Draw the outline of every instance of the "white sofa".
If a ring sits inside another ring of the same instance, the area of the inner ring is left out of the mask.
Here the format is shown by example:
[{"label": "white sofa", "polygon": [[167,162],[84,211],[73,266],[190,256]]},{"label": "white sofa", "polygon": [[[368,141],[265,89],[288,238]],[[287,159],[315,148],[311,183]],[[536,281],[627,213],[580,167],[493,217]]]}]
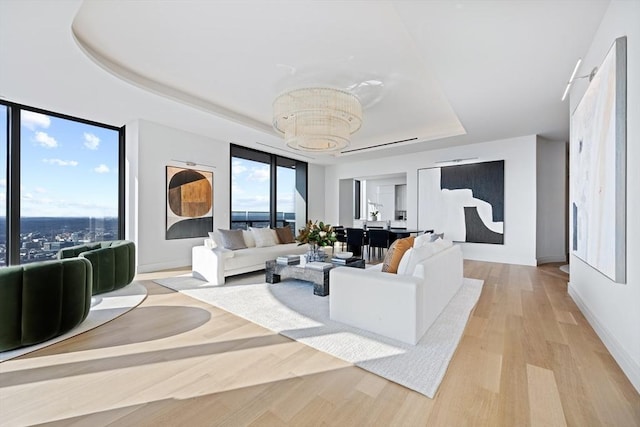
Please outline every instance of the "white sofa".
[{"label": "white sofa", "polygon": [[393,274],[380,271],[382,264],[367,270],[341,267],[330,270],[330,319],[350,325],[414,345],[418,342],[460,288],[463,281],[463,258],[460,246],[451,246],[418,262],[412,272],[401,274]]},{"label": "white sofa", "polygon": [[220,247],[210,248],[203,246],[192,247],[192,272],[194,277],[204,280],[214,285],[224,285],[225,277],[264,269],[266,260],[275,260],[278,256],[292,254],[305,254],[308,250],[308,245],[299,245],[294,243],[263,247],[250,247],[243,249],[231,250]]}]

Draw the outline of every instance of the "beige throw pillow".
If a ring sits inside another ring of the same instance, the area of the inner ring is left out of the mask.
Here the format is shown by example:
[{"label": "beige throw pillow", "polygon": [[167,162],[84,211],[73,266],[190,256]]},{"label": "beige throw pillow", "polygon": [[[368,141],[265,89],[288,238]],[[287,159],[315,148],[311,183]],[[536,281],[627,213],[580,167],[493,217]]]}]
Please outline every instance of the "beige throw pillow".
[{"label": "beige throw pillow", "polygon": [[258,228],[250,227],[250,231],[251,231],[255,240],[256,247],[264,247],[275,246],[277,243],[274,238],[273,230],[269,228]]},{"label": "beige throw pillow", "polygon": [[400,262],[405,252],[411,248],[413,244],[415,238],[412,236],[404,238],[398,239],[393,242],[388,250],[383,263],[382,270],[384,272],[393,273],[397,273]]}]

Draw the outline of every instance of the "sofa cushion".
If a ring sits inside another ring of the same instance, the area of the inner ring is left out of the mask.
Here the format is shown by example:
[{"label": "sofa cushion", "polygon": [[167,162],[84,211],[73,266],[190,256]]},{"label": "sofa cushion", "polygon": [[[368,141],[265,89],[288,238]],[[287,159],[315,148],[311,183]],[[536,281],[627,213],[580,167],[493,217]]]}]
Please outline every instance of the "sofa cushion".
[{"label": "sofa cushion", "polygon": [[252,233],[256,243],[256,248],[274,246],[278,243],[274,240],[274,235],[273,231],[269,228],[259,228],[249,227]]},{"label": "sofa cushion", "polygon": [[253,234],[250,230],[242,230],[242,232],[246,247],[249,248],[256,247],[256,243]]},{"label": "sofa cushion", "polygon": [[404,238],[395,240],[388,250],[383,263],[382,271],[390,273],[397,273],[398,267],[403,256],[405,252],[411,248],[413,244],[415,238],[412,236]]},{"label": "sofa cushion", "polygon": [[424,260],[445,249],[452,246],[452,242],[447,240],[438,239],[435,241],[426,243],[421,246],[416,246],[416,241],[412,248],[405,252],[398,267],[397,274],[408,275],[413,275],[416,265]]},{"label": "sofa cushion", "polygon": [[222,242],[222,246],[226,249],[234,250],[246,248],[245,239],[244,241],[242,230],[229,230],[217,229],[220,234]]},{"label": "sofa cushion", "polygon": [[301,247],[294,243],[295,244],[288,244],[276,245],[268,247],[253,248],[249,248],[233,251],[234,255],[231,259],[225,259],[224,270],[232,270],[243,269],[252,266],[257,266],[258,268],[264,268],[264,263],[269,260],[273,260],[280,256],[290,254],[300,254],[306,252],[306,247]]},{"label": "sofa cushion", "polygon": [[281,244],[296,243],[295,238],[292,231],[290,227],[279,227],[275,229]]},{"label": "sofa cushion", "polygon": [[213,240],[213,247],[216,247],[223,248],[223,244],[221,234],[217,231],[213,231],[215,232],[208,232],[209,237],[212,242]]}]

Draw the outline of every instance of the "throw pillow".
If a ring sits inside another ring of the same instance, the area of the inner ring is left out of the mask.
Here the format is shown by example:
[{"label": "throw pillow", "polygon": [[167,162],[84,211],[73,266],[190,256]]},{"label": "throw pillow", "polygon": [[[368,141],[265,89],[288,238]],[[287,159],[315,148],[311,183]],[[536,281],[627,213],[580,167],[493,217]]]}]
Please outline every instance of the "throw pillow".
[{"label": "throw pillow", "polygon": [[425,234],[421,234],[416,237],[415,238],[413,247],[415,248],[423,246],[428,243],[432,241],[431,240],[432,233],[423,233]]},{"label": "throw pillow", "polygon": [[223,244],[221,236],[219,232],[215,231],[216,232],[208,232],[209,238],[214,242],[213,247],[223,247]]},{"label": "throw pillow", "polygon": [[439,239],[444,239],[444,233],[440,233],[438,234],[434,233],[430,235],[431,242],[433,242]]},{"label": "throw pillow", "polygon": [[290,227],[280,227],[275,229],[278,236],[280,243],[285,244],[291,243],[295,243],[295,239],[293,235],[293,233]]},{"label": "throw pillow", "polygon": [[256,243],[253,234],[250,230],[242,230],[245,243],[248,248],[256,247]]},{"label": "throw pillow", "polygon": [[412,236],[404,238],[395,240],[388,250],[383,262],[382,271],[390,273],[397,273],[400,262],[405,252],[410,249],[413,245],[415,237]]},{"label": "throw pillow", "polygon": [[252,233],[256,243],[256,247],[263,247],[274,246],[277,244],[275,240],[271,228],[259,228],[249,227]]},{"label": "throw pillow", "polygon": [[222,240],[222,246],[226,249],[235,250],[239,249],[243,249],[247,247],[243,237],[242,230],[226,230],[218,229]]},{"label": "throw pillow", "polygon": [[276,245],[282,243],[279,238],[277,233],[275,229],[271,229],[271,231],[274,241]]},{"label": "throw pillow", "polygon": [[416,265],[439,252],[452,246],[452,242],[448,240],[439,239],[435,241],[427,243],[422,246],[416,247],[416,246],[414,241],[414,247],[407,251],[402,258],[398,267],[397,274],[409,275],[413,275]]}]

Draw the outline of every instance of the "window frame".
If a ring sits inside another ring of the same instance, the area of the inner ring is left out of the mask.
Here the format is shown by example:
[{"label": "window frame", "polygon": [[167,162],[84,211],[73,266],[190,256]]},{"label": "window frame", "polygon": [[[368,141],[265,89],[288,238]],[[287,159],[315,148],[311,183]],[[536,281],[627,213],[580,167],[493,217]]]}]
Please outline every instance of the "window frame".
[{"label": "window frame", "polygon": [[[296,190],[302,197],[305,203],[305,222],[308,217],[308,163],[287,157],[274,154],[235,144],[230,144],[230,150],[229,209],[229,228],[233,228],[233,180],[232,176],[233,170],[233,158],[239,158],[268,164],[270,167],[270,183],[269,218],[270,228],[277,228],[277,167],[283,167],[288,164],[294,164],[296,173]],[[299,183],[299,178],[304,178],[304,183]],[[296,222],[301,224],[300,220],[296,217]]]},{"label": "window frame", "polygon": [[125,126],[119,127],[98,122],[21,104],[5,100],[0,100],[0,105],[6,106],[7,122],[7,146],[6,159],[7,173],[5,178],[7,183],[6,206],[6,262],[5,266],[20,265],[20,222],[21,208],[20,204],[21,192],[20,188],[21,180],[21,111],[28,111],[62,119],[102,128],[118,132],[118,234],[117,239],[123,239],[125,235],[125,171],[126,153]]}]

